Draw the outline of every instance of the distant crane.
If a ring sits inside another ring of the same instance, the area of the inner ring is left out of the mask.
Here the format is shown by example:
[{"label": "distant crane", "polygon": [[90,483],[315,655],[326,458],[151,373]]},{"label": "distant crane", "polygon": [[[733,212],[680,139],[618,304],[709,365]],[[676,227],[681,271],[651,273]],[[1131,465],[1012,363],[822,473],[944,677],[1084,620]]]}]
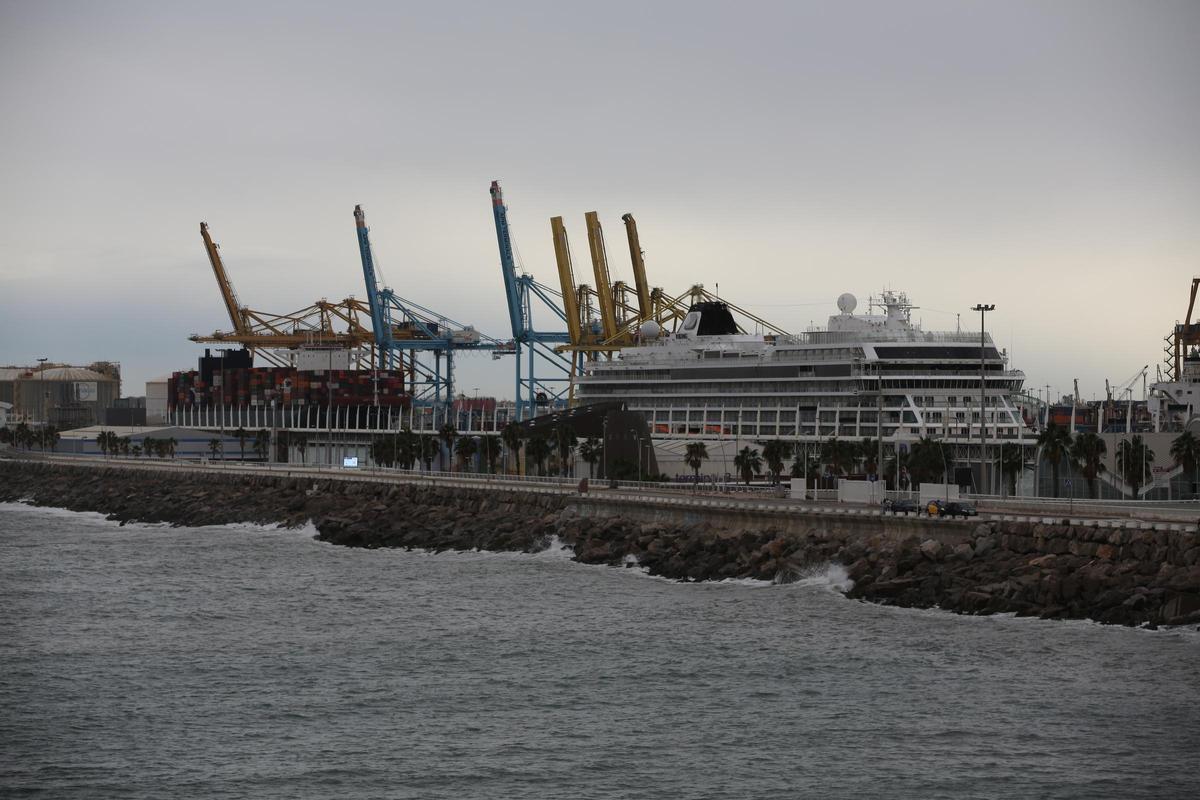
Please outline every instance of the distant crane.
[{"label": "distant crane", "polygon": [[[424,306],[399,296],[391,289],[382,285],[369,238],[369,231],[361,205],[355,205],[354,215],[378,365],[386,369],[403,368],[409,373],[410,390],[415,401],[445,406],[454,400],[454,355],[459,350],[490,351],[497,353],[514,353],[513,345],[482,335],[472,326],[459,323]],[[421,359],[421,354],[432,354],[432,365]]]},{"label": "distant crane", "polygon": [[350,350],[354,361],[360,365],[371,363],[372,334],[362,322],[369,309],[361,302],[350,297],[336,304],[322,299],[303,309],[282,315],[253,310],[242,305],[225,268],[218,244],[213,241],[206,222],[200,222],[200,229],[203,243],[233,328],[226,332],[216,331],[207,335],[194,334],[188,339],[200,343],[239,344],[274,366],[287,366],[291,364],[290,351],[306,346],[334,346]]},{"label": "distant crane", "polygon": [[1133,386],[1139,379],[1143,379],[1148,373],[1149,365],[1147,364],[1141,368],[1125,381],[1115,387],[1106,379],[1106,405],[1105,424],[1107,425],[1112,415],[1112,410],[1114,398],[1118,404],[1128,394],[1125,432],[1132,432]]},{"label": "distant crane", "polygon": [[[530,274],[518,273],[507,210],[498,181],[492,181],[490,191],[501,266],[516,358],[515,369],[516,420],[530,419],[536,415],[538,406],[564,405],[569,399],[574,366],[573,359],[556,351],[556,346],[571,342],[571,333],[567,330],[568,316],[563,307],[569,292],[559,293],[535,280]],[[551,320],[548,327],[538,328],[534,319],[534,308],[540,308]]]}]

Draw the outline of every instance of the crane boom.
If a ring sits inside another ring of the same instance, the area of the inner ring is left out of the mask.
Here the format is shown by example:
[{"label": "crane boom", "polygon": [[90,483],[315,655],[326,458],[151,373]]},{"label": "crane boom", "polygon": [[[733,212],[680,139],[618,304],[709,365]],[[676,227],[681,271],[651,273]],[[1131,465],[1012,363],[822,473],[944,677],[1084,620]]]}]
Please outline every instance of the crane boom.
[{"label": "crane boom", "polygon": [[235,331],[240,334],[245,334],[249,332],[249,327],[233,286],[225,270],[219,251],[218,245],[214,243],[209,233],[207,224],[201,221],[200,228],[206,251],[224,301],[226,308]]},{"label": "crane boom", "polygon": [[391,350],[388,346],[391,339],[391,327],[387,322],[382,304],[379,297],[376,273],[369,237],[369,230],[365,222],[365,214],[359,204],[354,207],[354,215],[362,265],[367,292],[377,356],[385,361],[391,359]]},{"label": "crane boom", "polygon": [[644,320],[650,318],[652,314],[651,296],[645,269],[644,256],[641,247],[635,219],[631,213],[626,213],[621,217],[626,226],[627,236],[633,270],[638,301],[638,317]]},{"label": "crane boom", "polygon": [[573,269],[566,230],[561,215],[550,219],[555,254],[559,275],[564,309],[571,344],[582,345],[582,328],[576,287],[574,282]]},{"label": "crane boom", "polygon": [[612,288],[607,262],[603,235],[597,212],[593,211],[585,214],[591,257],[593,264],[596,287],[600,308],[602,327],[605,340],[611,340],[617,335],[618,331]]},{"label": "crane boom", "polygon": [[518,284],[514,254],[507,214],[507,208],[504,203],[502,190],[498,182],[494,180],[491,184],[490,191],[506,295],[508,302],[512,334],[515,340],[524,339],[526,332],[526,328]]}]

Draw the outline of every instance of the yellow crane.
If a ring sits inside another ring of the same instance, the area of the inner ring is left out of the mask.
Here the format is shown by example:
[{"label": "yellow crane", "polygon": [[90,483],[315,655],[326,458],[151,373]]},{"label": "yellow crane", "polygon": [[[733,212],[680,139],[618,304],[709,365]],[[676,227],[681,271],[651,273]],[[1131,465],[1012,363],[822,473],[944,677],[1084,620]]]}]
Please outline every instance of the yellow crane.
[{"label": "yellow crane", "polygon": [[638,301],[638,317],[643,320],[651,318],[652,312],[652,302],[645,269],[644,258],[644,252],[641,247],[635,219],[631,213],[626,213],[621,217],[625,224]]},{"label": "yellow crane", "polygon": [[604,340],[612,340],[617,336],[618,326],[612,284],[610,279],[603,234],[597,212],[592,211],[585,214],[585,221],[588,233],[589,246],[594,272]]}]

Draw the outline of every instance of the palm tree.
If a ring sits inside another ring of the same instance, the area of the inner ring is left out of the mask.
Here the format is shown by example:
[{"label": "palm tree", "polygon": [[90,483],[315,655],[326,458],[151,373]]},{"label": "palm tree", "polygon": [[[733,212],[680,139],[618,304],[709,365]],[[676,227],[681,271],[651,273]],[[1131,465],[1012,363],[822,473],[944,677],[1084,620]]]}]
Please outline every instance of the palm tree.
[{"label": "palm tree", "polygon": [[685,454],[685,463],[693,469],[695,483],[698,484],[699,478],[699,471],[704,461],[709,458],[705,442],[691,442],[686,445]]},{"label": "palm tree", "polygon": [[131,446],[130,450],[133,457],[138,458],[142,455],[143,449],[140,445],[135,445]]},{"label": "palm tree", "polygon": [[424,434],[419,436],[419,456],[427,472],[432,471],[432,465],[433,461],[440,451],[440,446],[437,437],[428,434]]},{"label": "palm tree", "polygon": [[1043,456],[1050,463],[1053,483],[1053,497],[1057,498],[1059,494],[1059,468],[1062,460],[1070,451],[1072,440],[1069,430],[1051,421],[1046,429],[1038,435],[1037,443],[1042,449]]},{"label": "palm tree", "polygon": [[209,440],[208,445],[212,458],[215,459],[219,453],[223,451],[223,445],[221,440],[217,438],[213,438]]},{"label": "palm tree", "polygon": [[17,425],[14,434],[14,441],[19,447],[23,447],[28,450],[32,444],[33,435],[28,423],[22,422]]},{"label": "palm tree", "polygon": [[478,442],[472,437],[468,436],[464,436],[459,438],[455,446],[455,453],[462,464],[462,468],[466,471],[470,471],[470,465],[471,461],[478,449]]},{"label": "palm tree", "polygon": [[142,448],[147,457],[151,457],[157,455],[158,451],[158,439],[150,436],[144,436],[142,442]]},{"label": "palm tree", "polygon": [[579,457],[588,465],[589,471],[589,478],[594,477],[594,465],[599,461],[602,456],[602,445],[600,440],[590,436],[579,445]]},{"label": "palm tree", "polygon": [[535,435],[526,440],[525,449],[527,461],[531,458],[537,468],[538,475],[544,475],[544,463],[551,451],[551,447],[548,441],[540,435]]},{"label": "palm tree", "polygon": [[259,459],[266,460],[270,449],[270,433],[265,429],[259,429],[254,436],[253,448]]},{"label": "palm tree", "polygon": [[749,485],[752,477],[760,471],[762,466],[762,460],[757,449],[752,449],[747,445],[736,455],[734,461],[735,467],[739,469],[741,475],[746,484]]},{"label": "palm tree", "polygon": [[553,432],[554,444],[558,453],[560,465],[560,474],[565,477],[569,474],[569,458],[577,443],[577,437],[572,428],[567,423],[560,423]]},{"label": "palm tree", "polygon": [[1135,435],[1129,439],[1122,440],[1119,444],[1115,456],[1116,467],[1118,471],[1132,489],[1132,497],[1136,499],[1140,489],[1152,476],[1151,466],[1155,457],[1154,453],[1144,442],[1140,435]]},{"label": "palm tree", "polygon": [[1200,461],[1200,439],[1189,431],[1186,431],[1172,441],[1169,452],[1172,459],[1175,464],[1182,467],[1184,472],[1190,477],[1191,494],[1196,495],[1196,471],[1197,465]]},{"label": "palm tree", "polygon": [[395,462],[405,469],[412,469],[414,463],[418,460],[419,442],[418,437],[405,425],[395,439]]},{"label": "palm tree", "polygon": [[1017,478],[1023,470],[1027,468],[1021,445],[1009,442],[1001,445],[1001,472],[1008,480],[1008,492],[1010,496],[1015,495]]},{"label": "palm tree", "polygon": [[130,453],[132,445],[132,441],[130,437],[127,436],[118,438],[118,444],[120,449],[121,455],[128,456]]},{"label": "palm tree", "polygon": [[250,434],[244,427],[239,427],[233,432],[233,436],[238,440],[240,452],[240,459],[244,461],[245,459],[245,446]]},{"label": "palm tree", "polygon": [[501,439],[503,440],[506,450],[506,462],[509,453],[515,454],[518,462],[514,465],[518,474],[520,471],[520,464],[521,426],[514,421],[507,424],[501,432]]},{"label": "palm tree", "polygon": [[[445,445],[447,455],[448,459],[453,452],[453,446],[455,438],[459,435],[452,423],[447,422],[439,428],[438,436]],[[452,472],[453,466],[452,461],[450,465]]]},{"label": "palm tree", "polygon": [[856,457],[856,448],[854,444],[834,437],[821,444],[821,458],[834,474],[845,474],[852,467]]},{"label": "palm tree", "polygon": [[1106,442],[1096,433],[1084,432],[1076,436],[1070,450],[1070,455],[1075,465],[1088,482],[1089,494],[1092,499],[1097,499],[1097,477],[1106,470],[1103,459],[1107,452]]},{"label": "palm tree", "polygon": [[877,472],[877,468],[879,441],[871,437],[864,437],[857,446],[859,454],[863,461],[863,468],[865,473],[872,474]]},{"label": "palm tree", "polygon": [[394,465],[396,458],[396,451],[395,444],[393,437],[385,435],[379,435],[374,437],[370,445],[369,450],[370,457],[373,463],[379,466],[390,467]]},{"label": "palm tree", "polygon": [[762,454],[771,476],[772,483],[778,484],[784,466],[784,462],[791,454],[791,443],[777,439],[771,439],[764,445]]},{"label": "palm tree", "polygon": [[291,432],[289,435],[289,444],[293,444],[296,448],[301,459],[302,467],[306,462],[306,451],[308,444],[308,439],[307,434],[303,433]]},{"label": "palm tree", "polygon": [[166,451],[172,459],[174,459],[178,443],[177,439],[173,437],[169,437],[166,441],[165,446]]},{"label": "palm tree", "polygon": [[480,443],[479,452],[482,454],[483,462],[486,466],[489,474],[494,474],[496,470],[496,465],[501,453],[502,445],[500,437],[493,435],[485,435],[480,437]]},{"label": "palm tree", "polygon": [[932,483],[937,476],[941,475],[944,483],[949,483],[948,468],[944,447],[941,441],[926,436],[912,444],[907,460],[907,468],[913,482],[918,484],[925,483]]},{"label": "palm tree", "polygon": [[48,445],[52,453],[56,451],[57,443],[61,440],[61,434],[55,426],[51,425],[47,425],[42,430],[42,435],[43,449]]}]

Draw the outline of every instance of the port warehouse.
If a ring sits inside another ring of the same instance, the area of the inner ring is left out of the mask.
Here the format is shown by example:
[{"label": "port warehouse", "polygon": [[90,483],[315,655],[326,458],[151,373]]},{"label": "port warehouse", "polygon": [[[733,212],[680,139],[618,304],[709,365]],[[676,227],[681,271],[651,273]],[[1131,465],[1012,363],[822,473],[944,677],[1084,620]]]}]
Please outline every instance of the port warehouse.
[{"label": "port warehouse", "polygon": [[[192,340],[245,346],[202,356],[198,370],[176,372],[147,384],[143,420],[199,429],[294,429],[340,436],[339,448],[365,451],[372,436],[402,428],[431,433],[448,424],[463,432],[496,433],[509,423],[563,408],[570,398],[568,375],[590,358],[610,356],[632,342],[630,331],[649,318],[664,326],[679,321],[681,293],[672,303],[662,301],[662,291],[648,288],[631,214],[625,217],[637,290],[608,278],[602,235],[595,213],[586,214],[596,287],[574,284],[561,218],[552,219],[562,291],[558,314],[565,315],[568,331],[538,331],[526,317],[538,288],[526,275],[516,276],[507,235],[506,211],[497,183],[492,184],[493,207],[514,339],[493,340],[377,286],[364,216],[356,206],[355,219],[369,303],[315,303],[309,310],[281,316],[253,312],[239,302],[204,224],[200,227],[234,330]],[[730,461],[729,450],[771,438],[810,439],[787,421],[788,409],[737,410],[735,423],[726,414],[719,423],[680,424],[651,421],[656,448],[667,471],[685,472],[681,450],[690,437],[709,440],[710,461]],[[455,349],[489,348],[494,356],[516,355],[516,396],[512,404],[455,394],[451,366]],[[1077,431],[1100,430],[1105,437],[1117,430],[1147,431],[1145,404],[1132,402],[1074,405],[1069,409],[1043,401],[1021,404],[1022,417],[1028,425],[1071,422]],[[49,405],[59,409],[60,428],[91,422],[113,424],[136,417],[104,413],[118,410],[119,372],[115,391],[93,401],[84,380],[74,380],[76,396]],[[545,359],[546,343],[568,354],[571,367],[555,377],[533,374],[533,354]],[[841,433],[844,410],[827,407],[814,412],[834,436]],[[13,419],[35,419],[28,397],[13,402]],[[970,449],[970,424],[946,439],[946,444]],[[1170,445],[1153,444],[1156,475],[1173,466],[1163,461]],[[348,322],[344,332],[335,332],[326,320],[336,318]],[[370,312],[372,329],[357,324],[355,314]],[[439,366],[431,370],[418,360],[432,353]],[[78,412],[81,403],[93,403],[90,414]],[[582,300],[572,315],[568,298]],[[1032,451],[1035,432],[1030,430],[1030,441],[1021,443]],[[312,328],[310,311],[322,321]],[[28,382],[32,370],[25,369],[20,379]],[[0,380],[0,403],[6,400]]]}]

